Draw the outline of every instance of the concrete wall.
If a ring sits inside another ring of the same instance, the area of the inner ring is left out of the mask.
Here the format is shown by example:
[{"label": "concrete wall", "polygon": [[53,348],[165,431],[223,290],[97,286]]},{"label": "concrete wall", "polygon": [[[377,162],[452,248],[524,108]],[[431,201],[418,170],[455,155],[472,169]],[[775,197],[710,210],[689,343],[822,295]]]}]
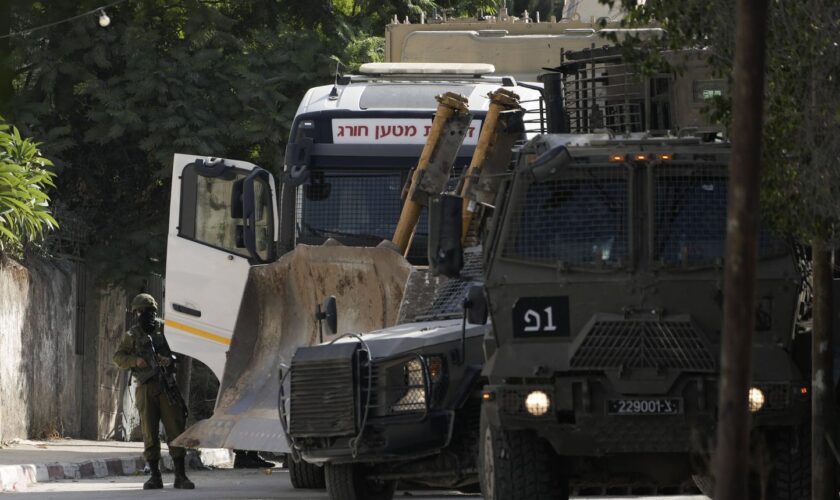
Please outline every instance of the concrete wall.
[{"label": "concrete wall", "polygon": [[64,435],[78,435],[80,431],[81,362],[75,352],[76,298],[76,277],[69,263],[36,261],[25,267],[11,260],[0,261],[0,441],[21,437],[41,437]]},{"label": "concrete wall", "polygon": [[111,357],[125,330],[125,292],[114,288],[97,289],[83,265],[71,261],[31,259],[25,265],[0,257],[0,443],[18,438],[68,437],[128,439],[134,431],[138,420],[127,376],[113,365]]}]

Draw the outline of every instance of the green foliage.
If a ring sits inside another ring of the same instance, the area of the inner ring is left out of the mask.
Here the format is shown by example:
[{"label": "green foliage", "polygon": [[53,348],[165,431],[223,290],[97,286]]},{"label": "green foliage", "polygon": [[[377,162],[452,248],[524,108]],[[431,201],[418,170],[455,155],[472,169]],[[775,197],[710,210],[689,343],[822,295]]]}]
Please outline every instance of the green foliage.
[{"label": "green foliage", "polygon": [[[277,173],[282,167],[283,150],[296,109],[307,88],[332,82],[337,59],[347,68],[382,59],[384,40],[381,35],[393,16],[419,18],[419,11],[456,7],[475,13],[490,0],[459,0],[437,4],[429,0],[256,0],[245,2],[226,0],[132,0],[107,9],[112,24],[103,30],[92,15],[8,40],[15,96],[3,110],[26,134],[39,137],[58,171],[56,200],[93,229],[89,261],[100,264],[107,281],[125,281],[131,277],[163,270],[172,156],[175,152],[249,160]],[[96,0],[65,2],[11,0],[11,31],[19,31],[79,15],[102,5]]]},{"label": "green foliage", "polygon": [[[835,0],[775,0],[770,3],[767,36],[763,165],[761,198],[765,221],[769,221],[779,233],[806,240],[829,238],[840,217],[840,205],[836,201],[840,191],[840,121],[837,116],[840,103],[840,4]],[[640,6],[636,0],[600,0],[607,4],[621,3],[629,12],[622,23],[625,27],[660,26],[665,30],[664,38],[655,40],[632,36],[622,43],[626,53],[649,72],[661,71],[665,65],[659,53],[663,45],[670,49],[704,47],[712,69],[732,82],[736,16],[735,3],[725,0],[649,0]],[[731,122],[731,99],[728,95],[714,101],[713,114],[728,126]]]},{"label": "green foliage", "polygon": [[[34,36],[15,39],[16,97],[10,111],[22,128],[45,139],[45,153],[56,160],[60,201],[95,229],[90,261],[100,263],[107,280],[120,281],[152,271],[160,271],[164,258],[172,155],[176,152],[245,159],[279,171],[285,140],[300,98],[308,87],[331,80],[330,40],[317,30],[298,29],[270,12],[274,2],[262,2],[266,9],[238,9],[188,0],[176,2],[127,2],[109,10],[112,23],[107,30],[99,27],[94,17],[63,24]],[[31,26],[74,15],[92,7],[60,2],[56,5],[32,5],[22,23]]]},{"label": "green foliage", "polygon": [[50,213],[49,206],[49,197],[46,193],[46,188],[54,186],[53,182],[54,174],[46,168],[53,164],[41,155],[38,148],[39,144],[21,136],[17,128],[9,125],[0,116],[0,252],[18,255],[23,251],[23,244],[41,239],[47,230],[57,228],[57,223]]}]

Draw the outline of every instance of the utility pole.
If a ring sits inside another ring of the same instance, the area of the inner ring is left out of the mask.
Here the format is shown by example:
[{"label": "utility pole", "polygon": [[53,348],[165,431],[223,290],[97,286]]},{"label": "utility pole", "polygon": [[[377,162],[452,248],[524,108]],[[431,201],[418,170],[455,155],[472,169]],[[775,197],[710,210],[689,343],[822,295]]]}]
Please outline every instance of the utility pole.
[{"label": "utility pole", "polygon": [[720,387],[715,468],[715,500],[742,500],[748,497],[750,415],[748,408],[748,392],[751,380],[751,349],[754,326],[754,303],[757,248],[758,209],[763,107],[763,96],[768,0],[738,0],[735,56],[734,65],[732,146],[728,200],[726,252],[724,274],[724,309]]},{"label": "utility pole", "polygon": [[827,500],[835,497],[835,459],[830,448],[828,439],[833,439],[833,427],[836,423],[833,417],[834,409],[833,359],[834,351],[832,347],[832,282],[831,253],[824,240],[815,237],[812,241],[812,259],[813,269],[812,284],[814,293],[813,302],[812,357],[812,437],[812,500]]}]

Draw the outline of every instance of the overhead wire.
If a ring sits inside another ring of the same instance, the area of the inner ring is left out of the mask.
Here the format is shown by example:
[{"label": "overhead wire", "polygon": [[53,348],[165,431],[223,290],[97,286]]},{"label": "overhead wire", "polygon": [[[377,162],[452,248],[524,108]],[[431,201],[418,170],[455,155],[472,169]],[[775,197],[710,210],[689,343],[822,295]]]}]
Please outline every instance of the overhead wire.
[{"label": "overhead wire", "polygon": [[87,16],[94,15],[106,9],[128,1],[129,0],[116,0],[112,2],[75,16],[43,25],[28,29],[1,35],[0,34],[0,39],[9,38],[17,36],[26,35],[40,30],[49,28],[58,25],[76,20]]}]

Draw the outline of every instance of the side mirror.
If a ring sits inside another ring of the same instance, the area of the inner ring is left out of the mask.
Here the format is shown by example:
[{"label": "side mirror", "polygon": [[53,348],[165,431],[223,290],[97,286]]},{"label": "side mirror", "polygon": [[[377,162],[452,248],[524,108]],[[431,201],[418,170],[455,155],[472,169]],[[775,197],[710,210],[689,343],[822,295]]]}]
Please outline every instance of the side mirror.
[{"label": "side mirror", "polygon": [[230,215],[232,219],[243,219],[243,200],[244,178],[235,181],[232,185],[231,193],[230,210],[231,211]]},{"label": "side mirror", "polygon": [[331,334],[335,334],[338,332],[337,323],[337,302],[335,296],[330,296],[324,303],[325,318],[327,322],[327,327]]},{"label": "side mirror", "polygon": [[331,296],[325,300],[323,306],[320,304],[316,306],[316,311],[315,318],[319,325],[320,341],[323,344],[323,334],[322,321],[326,319],[328,332],[332,334],[336,334],[338,330],[337,327],[337,302],[335,296]]},{"label": "side mirror", "polygon": [[300,186],[308,179],[311,150],[314,143],[313,139],[308,137],[299,137],[299,140],[288,144],[285,154],[284,161],[287,168],[286,172],[285,181],[293,186]]},{"label": "side mirror", "polygon": [[311,176],[308,182],[303,187],[304,196],[305,196],[307,200],[314,201],[322,201],[330,197],[331,191],[331,183],[326,181],[322,172],[317,172]]},{"label": "side mirror", "polygon": [[[265,202],[264,194],[258,195],[256,187],[257,182],[261,184],[263,190],[270,190],[271,177],[268,172],[260,168],[256,168],[243,180],[242,189],[242,216],[243,222],[242,237],[244,245],[252,259],[260,263],[267,263],[274,260],[274,250],[273,246],[269,248],[268,255],[262,256],[259,252],[256,223],[258,219],[258,202]],[[272,234],[275,222],[271,220],[266,227],[267,234]]]},{"label": "side mirror", "polygon": [[452,278],[460,277],[460,272],[463,267],[463,249],[461,240],[462,234],[462,211],[463,199],[457,196],[444,194],[436,198],[430,198],[429,209],[429,230],[428,253],[429,264],[433,275],[442,275]]},{"label": "side mirror", "polygon": [[464,303],[465,314],[467,315],[467,321],[472,324],[483,325],[487,323],[488,315],[488,305],[483,286],[471,286],[468,290]]},{"label": "side mirror", "polygon": [[534,177],[538,181],[544,181],[554,176],[569,165],[573,160],[570,154],[565,146],[557,146],[539,155],[531,165],[530,169]]}]

